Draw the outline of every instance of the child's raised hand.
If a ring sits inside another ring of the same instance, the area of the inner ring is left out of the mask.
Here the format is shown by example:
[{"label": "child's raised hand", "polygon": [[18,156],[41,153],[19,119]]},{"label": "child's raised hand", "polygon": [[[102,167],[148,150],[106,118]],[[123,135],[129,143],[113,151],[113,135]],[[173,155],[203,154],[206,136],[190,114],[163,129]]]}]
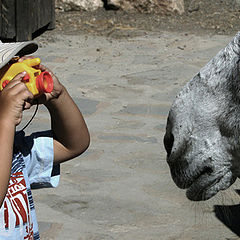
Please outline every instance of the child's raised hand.
[{"label": "child's raised hand", "polygon": [[[44,103],[48,102],[50,100],[58,98],[62,92],[63,88],[63,86],[59,81],[57,77],[52,73],[52,71],[45,66],[41,64],[37,67],[42,71],[46,71],[49,72],[52,77],[53,81],[53,89],[51,93],[47,93],[43,94],[45,95],[45,102],[42,103]],[[40,97],[41,99],[41,96]]]},{"label": "child's raised hand", "polygon": [[14,77],[14,79],[8,83],[4,89],[0,92],[0,100],[1,104],[0,111],[0,121],[2,121],[6,124],[12,123],[16,126],[21,123],[22,118],[22,114],[23,110],[28,109],[31,107],[31,103],[33,99],[33,94],[28,90],[26,86],[22,81],[23,77],[27,74],[23,72]]}]

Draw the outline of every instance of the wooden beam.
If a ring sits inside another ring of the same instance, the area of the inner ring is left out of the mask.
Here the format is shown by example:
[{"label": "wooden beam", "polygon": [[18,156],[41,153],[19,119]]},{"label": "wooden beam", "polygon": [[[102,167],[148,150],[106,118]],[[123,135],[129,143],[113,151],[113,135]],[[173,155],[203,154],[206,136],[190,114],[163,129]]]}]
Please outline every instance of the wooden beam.
[{"label": "wooden beam", "polygon": [[17,41],[21,41],[32,40],[32,27],[33,17],[34,11],[32,7],[32,1],[30,0],[15,0],[16,10],[16,39]]},{"label": "wooden beam", "polygon": [[51,5],[51,21],[49,25],[48,26],[49,31],[50,30],[55,28],[55,19],[56,21],[55,12],[55,0],[51,0],[50,7]]},{"label": "wooden beam", "polygon": [[55,28],[55,0],[0,0],[0,38],[14,39],[14,37],[16,41],[21,41],[32,40],[33,33],[41,29],[51,29]]},{"label": "wooden beam", "polygon": [[5,38],[14,38],[15,36],[15,0],[0,0],[0,37]]}]

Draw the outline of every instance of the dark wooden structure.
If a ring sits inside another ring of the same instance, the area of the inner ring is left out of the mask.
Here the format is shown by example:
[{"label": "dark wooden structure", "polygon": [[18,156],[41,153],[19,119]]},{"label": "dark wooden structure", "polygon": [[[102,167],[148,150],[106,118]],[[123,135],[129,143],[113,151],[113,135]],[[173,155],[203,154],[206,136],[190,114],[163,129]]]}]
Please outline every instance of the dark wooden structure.
[{"label": "dark wooden structure", "polygon": [[13,39],[17,41],[21,41],[32,40],[33,34],[41,29],[53,29],[55,26],[55,0],[0,0],[0,38]]}]

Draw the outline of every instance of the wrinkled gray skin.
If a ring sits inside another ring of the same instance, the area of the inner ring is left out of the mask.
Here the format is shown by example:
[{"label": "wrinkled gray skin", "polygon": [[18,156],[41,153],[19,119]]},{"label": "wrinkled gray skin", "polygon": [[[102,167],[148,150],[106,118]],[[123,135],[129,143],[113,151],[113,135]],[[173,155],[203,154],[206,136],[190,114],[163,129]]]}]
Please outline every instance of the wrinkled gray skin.
[{"label": "wrinkled gray skin", "polygon": [[187,189],[186,194],[189,199],[195,201],[206,200],[212,197],[221,190],[227,189],[240,175],[240,72],[239,68],[240,60],[240,31],[229,44],[222,50],[205,66],[200,71],[182,90],[176,98],[170,110],[164,139],[164,143],[167,153],[167,159],[171,172],[172,177],[177,186],[184,189]]}]

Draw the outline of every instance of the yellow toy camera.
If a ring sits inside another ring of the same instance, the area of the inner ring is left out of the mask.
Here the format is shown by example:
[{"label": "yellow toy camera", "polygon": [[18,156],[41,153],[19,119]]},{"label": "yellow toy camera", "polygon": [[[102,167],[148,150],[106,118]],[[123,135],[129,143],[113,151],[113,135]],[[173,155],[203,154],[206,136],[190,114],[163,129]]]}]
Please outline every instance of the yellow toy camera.
[{"label": "yellow toy camera", "polygon": [[3,76],[0,81],[0,90],[2,91],[5,86],[18,74],[25,71],[27,73],[24,77],[22,81],[25,83],[28,89],[34,96],[35,97],[40,95],[44,93],[48,93],[52,92],[53,88],[53,81],[52,77],[49,72],[45,71],[42,72],[41,70],[34,68],[35,67],[39,65],[41,61],[40,58],[34,58],[32,59],[28,59],[24,60],[21,62],[16,62],[10,65],[10,66]]}]

